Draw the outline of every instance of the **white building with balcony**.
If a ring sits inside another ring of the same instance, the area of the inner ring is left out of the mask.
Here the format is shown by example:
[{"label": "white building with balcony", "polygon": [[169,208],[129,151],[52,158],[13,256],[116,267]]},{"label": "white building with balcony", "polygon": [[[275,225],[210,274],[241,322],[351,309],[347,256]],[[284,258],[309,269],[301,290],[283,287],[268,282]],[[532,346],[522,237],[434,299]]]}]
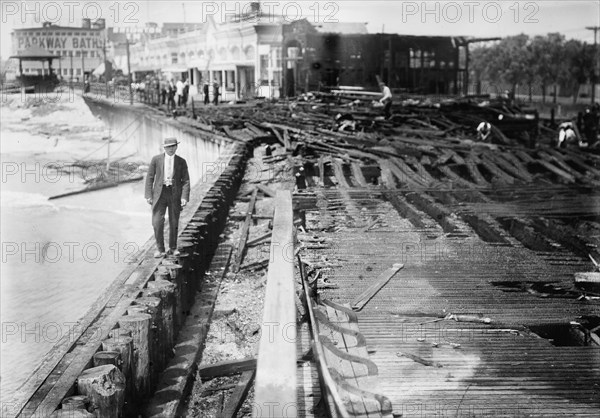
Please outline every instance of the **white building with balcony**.
[{"label": "white building with balcony", "polygon": [[202,93],[202,87],[205,82],[209,84],[212,98],[212,86],[218,83],[222,101],[227,101],[259,96],[274,98],[279,97],[282,84],[282,75],[281,52],[283,17],[261,15],[255,11],[254,15],[249,15],[219,23],[209,16],[201,28],[179,34],[152,39],[130,46],[132,73],[142,73],[146,71],[161,72],[166,79],[175,78],[188,79],[190,83],[190,94]]}]

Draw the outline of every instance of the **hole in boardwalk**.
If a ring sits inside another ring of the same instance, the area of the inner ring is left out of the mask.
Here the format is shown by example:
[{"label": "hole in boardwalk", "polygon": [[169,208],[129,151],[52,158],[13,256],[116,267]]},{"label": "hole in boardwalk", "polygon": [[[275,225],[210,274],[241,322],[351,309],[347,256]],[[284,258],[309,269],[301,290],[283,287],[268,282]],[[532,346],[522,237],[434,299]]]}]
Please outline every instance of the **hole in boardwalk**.
[{"label": "hole in boardwalk", "polygon": [[542,282],[520,281],[494,281],[490,283],[504,292],[524,292],[540,298],[563,298],[580,299],[591,293],[573,287],[567,288],[561,286],[554,282]]},{"label": "hole in boardwalk", "polygon": [[600,345],[600,338],[595,330],[600,322],[597,317],[583,317],[577,321],[573,321],[567,324],[558,323],[544,324],[532,326],[528,327],[531,331],[540,337],[546,339],[555,346],[596,346]]}]

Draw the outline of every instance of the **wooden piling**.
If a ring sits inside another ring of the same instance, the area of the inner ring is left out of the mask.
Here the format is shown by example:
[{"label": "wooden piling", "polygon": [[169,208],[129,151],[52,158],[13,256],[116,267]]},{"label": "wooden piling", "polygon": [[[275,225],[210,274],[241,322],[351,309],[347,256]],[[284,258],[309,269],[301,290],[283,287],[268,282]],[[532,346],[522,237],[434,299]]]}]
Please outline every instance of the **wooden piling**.
[{"label": "wooden piling", "polygon": [[122,362],[120,352],[116,351],[100,351],[95,353],[93,357],[93,366],[95,367],[112,364],[121,370]]},{"label": "wooden piling", "polygon": [[93,413],[91,413],[84,409],[61,409],[53,412],[48,418],[94,418],[97,416]]},{"label": "wooden piling", "polygon": [[162,302],[162,306],[161,327],[164,332],[161,338],[164,339],[162,347],[164,347],[161,353],[163,358],[162,363],[166,365],[171,357],[171,353],[174,345],[174,328],[175,324],[174,320],[175,310],[174,312],[175,304],[174,295],[176,285],[166,280],[156,280],[148,282],[148,287],[144,292],[144,296],[153,297],[159,297]]},{"label": "wooden piling", "polygon": [[86,410],[87,412],[90,402],[88,397],[84,395],[76,395],[64,398],[61,403],[62,410]]},{"label": "wooden piling", "polygon": [[135,374],[134,363],[133,341],[129,331],[122,329],[123,332],[127,332],[127,335],[115,335],[115,337],[107,339],[102,342],[102,350],[110,352],[116,352],[120,353],[121,364],[120,369],[124,375],[126,380],[126,388],[125,395],[127,400],[132,399],[135,393],[135,387],[134,378]]},{"label": "wooden piling", "polygon": [[136,396],[137,399],[148,397],[150,393],[149,345],[149,338],[150,324],[152,319],[149,314],[141,313],[123,316],[119,321],[120,327],[130,331],[133,342],[134,354],[133,358],[134,370],[135,373],[133,377]]},{"label": "wooden piling", "polygon": [[154,388],[158,380],[158,376],[164,367],[161,353],[163,349],[162,344],[162,339],[164,338],[162,328],[162,303],[160,298],[154,297],[141,297],[135,300],[136,306],[143,306],[147,308],[148,312],[146,312],[152,316],[149,337],[149,352],[151,376],[151,387]]},{"label": "wooden piling", "polygon": [[88,397],[95,409],[94,413],[97,418],[112,418],[121,417],[125,399],[124,395],[125,391],[125,379],[123,375],[117,367],[113,365],[104,365],[85,370],[77,380],[78,389],[79,393]]}]

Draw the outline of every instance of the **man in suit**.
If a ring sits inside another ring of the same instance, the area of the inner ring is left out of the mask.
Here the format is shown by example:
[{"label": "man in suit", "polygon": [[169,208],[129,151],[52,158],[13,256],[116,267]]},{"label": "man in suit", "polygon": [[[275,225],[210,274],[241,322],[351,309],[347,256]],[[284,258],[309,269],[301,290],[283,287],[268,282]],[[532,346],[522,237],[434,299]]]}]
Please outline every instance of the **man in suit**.
[{"label": "man in suit", "polygon": [[165,256],[164,233],[165,214],[168,208],[169,220],[169,253],[178,257],[177,242],[179,218],[181,210],[189,201],[190,189],[190,179],[186,161],[175,154],[179,141],[175,138],[165,138],[163,142],[164,153],[154,156],[151,161],[145,184],[145,198],[152,207],[152,223],[158,251],[153,255],[158,258]]}]

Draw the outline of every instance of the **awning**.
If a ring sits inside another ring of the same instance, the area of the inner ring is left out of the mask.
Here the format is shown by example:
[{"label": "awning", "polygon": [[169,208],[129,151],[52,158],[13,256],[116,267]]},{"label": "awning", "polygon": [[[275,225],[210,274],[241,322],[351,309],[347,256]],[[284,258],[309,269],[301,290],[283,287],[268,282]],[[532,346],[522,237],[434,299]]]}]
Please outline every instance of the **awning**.
[{"label": "awning", "polygon": [[213,70],[218,71],[223,70],[227,71],[228,70],[232,71],[239,67],[254,67],[254,61],[238,61],[234,62],[211,63],[207,69],[212,71]]},{"label": "awning", "polygon": [[204,70],[209,66],[209,62],[207,59],[203,58],[197,58],[188,62],[187,65],[190,68],[197,68],[200,70]]},{"label": "awning", "polygon": [[16,58],[22,60],[36,60],[53,59],[57,59],[61,57],[60,55],[56,55],[51,53],[44,49],[39,47],[33,47],[20,51],[15,55],[10,56],[9,58]]},{"label": "awning", "polygon": [[189,71],[188,70],[187,66],[181,65],[174,65],[172,66],[166,67],[161,69],[161,72],[180,73],[185,72]]}]

